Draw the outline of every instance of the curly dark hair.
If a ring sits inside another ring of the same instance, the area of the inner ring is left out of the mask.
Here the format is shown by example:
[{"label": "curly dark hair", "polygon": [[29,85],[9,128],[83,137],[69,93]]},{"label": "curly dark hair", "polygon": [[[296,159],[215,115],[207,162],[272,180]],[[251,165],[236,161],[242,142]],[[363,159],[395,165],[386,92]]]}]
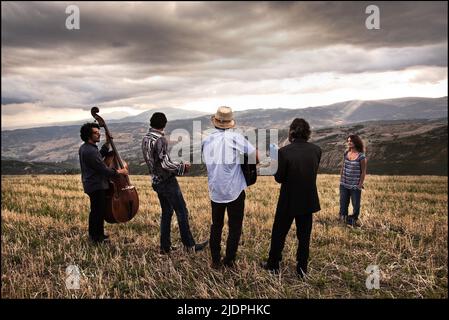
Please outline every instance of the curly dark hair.
[{"label": "curly dark hair", "polygon": [[158,129],[162,129],[166,126],[167,120],[167,119],[164,113],[158,112],[154,112],[150,120],[150,126],[153,128]]},{"label": "curly dark hair", "polygon": [[354,145],[355,149],[359,152],[365,152],[365,148],[364,144],[362,140],[358,135],[352,134],[348,136],[346,140],[347,140],[350,138]]},{"label": "curly dark hair", "polygon": [[86,142],[88,141],[92,134],[92,128],[96,128],[100,129],[100,126],[96,123],[86,123],[80,127],[80,136],[83,141]]},{"label": "curly dark hair", "polygon": [[306,141],[309,140],[311,133],[310,127],[308,122],[305,120],[301,118],[295,118],[292,122],[290,126],[289,135],[289,141],[293,141],[293,140],[298,138],[306,140]]}]

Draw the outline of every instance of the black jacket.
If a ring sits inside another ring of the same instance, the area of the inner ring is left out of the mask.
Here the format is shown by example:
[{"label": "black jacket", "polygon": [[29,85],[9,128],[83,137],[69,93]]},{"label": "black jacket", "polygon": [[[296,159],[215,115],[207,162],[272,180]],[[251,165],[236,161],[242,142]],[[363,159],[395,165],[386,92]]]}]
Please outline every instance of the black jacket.
[{"label": "black jacket", "polygon": [[312,213],[320,210],[320,206],[316,183],[317,173],[322,153],[321,148],[302,139],[296,139],[290,144],[278,150],[278,169],[274,179],[281,184],[281,188],[277,208],[283,214],[294,216]]},{"label": "black jacket", "polygon": [[108,168],[103,161],[103,157],[108,153],[108,149],[104,144],[99,152],[97,145],[86,142],[79,147],[79,156],[82,180],[84,191],[86,193],[90,193],[99,190],[105,190],[109,188],[108,178],[119,175],[115,169]]}]

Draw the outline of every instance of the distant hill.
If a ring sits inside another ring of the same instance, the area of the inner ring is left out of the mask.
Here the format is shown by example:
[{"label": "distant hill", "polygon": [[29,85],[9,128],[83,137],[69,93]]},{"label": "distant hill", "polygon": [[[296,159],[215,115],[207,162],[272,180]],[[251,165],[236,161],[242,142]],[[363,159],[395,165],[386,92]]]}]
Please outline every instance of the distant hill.
[{"label": "distant hill", "polygon": [[[447,175],[448,166],[447,141],[447,118],[432,120],[406,120],[372,121],[349,125],[343,125],[317,129],[313,130],[311,141],[322,147],[323,153],[320,168],[320,173],[338,173],[340,169],[346,138],[351,132],[360,135],[367,144],[369,164],[368,172],[372,174],[419,175]],[[33,129],[17,130],[5,133],[14,134],[10,136],[2,134],[2,174],[47,173],[68,173],[79,172],[78,156],[77,152],[80,142],[78,135],[79,127],[70,127],[64,128],[54,127]],[[132,123],[117,123],[110,126],[118,149],[123,158],[129,163],[132,174],[148,174],[141,152],[141,139],[147,129],[145,125],[137,126]],[[279,141],[281,146],[287,143],[287,130],[282,128],[279,132]],[[192,175],[205,174],[205,165],[193,165]],[[200,153],[198,146],[193,146],[190,153]],[[11,144],[6,147],[4,141]],[[10,143],[16,141],[15,145]]]},{"label": "distant hill", "polygon": [[[322,148],[323,152],[320,167],[320,172],[338,173],[342,162],[346,139],[349,134],[357,134],[363,139],[367,147],[368,167],[368,172],[372,174],[389,175],[448,175],[448,141],[447,118],[439,120],[399,120],[366,122],[351,126],[342,126],[316,130],[311,140]],[[284,138],[286,140],[286,131]]]},{"label": "distant hill", "polygon": [[[294,109],[279,108],[269,109],[254,109],[234,112],[237,126],[248,128],[274,128],[279,129],[288,127],[294,117],[306,118],[313,128],[318,128],[369,121],[384,120],[440,119],[448,117],[447,96],[439,98],[429,98],[413,97],[368,101],[355,100],[337,103],[329,105]],[[148,125],[150,117],[154,112],[161,112],[165,113],[169,121],[167,129],[172,128],[182,128],[192,130],[192,118],[202,123],[203,128],[211,127],[210,114],[193,110],[187,110],[176,108],[159,108],[149,110],[134,116],[116,118],[120,113],[112,113],[104,115],[100,114],[108,123],[140,123]],[[83,123],[93,121],[92,117],[83,120],[55,123],[37,128],[60,126],[68,127],[74,125],[79,126]],[[1,132],[10,131],[13,129],[5,129]]]},{"label": "distant hill", "polygon": [[149,124],[149,121],[152,114],[156,112],[162,112],[167,116],[168,121],[172,121],[180,119],[188,119],[206,115],[207,113],[193,110],[188,110],[176,108],[166,108],[162,109],[153,109],[146,111],[134,116],[130,116],[116,120],[111,121],[117,123],[134,122],[138,122],[145,123]]},{"label": "distant hill", "polygon": [[[239,126],[254,128],[284,128],[288,126],[293,118],[298,117],[307,119],[311,124],[315,128],[369,121],[380,120],[434,119],[445,118],[448,116],[448,104],[447,97],[433,98],[408,97],[404,98],[368,101],[355,100],[337,103],[325,106],[312,107],[293,109],[280,108],[270,109],[254,109],[235,112],[235,117]],[[164,112],[171,123],[171,127],[184,128],[189,127],[183,124],[187,118],[190,123],[190,118],[196,118],[202,122],[206,127],[210,125],[210,114],[173,108],[157,109],[147,111],[135,116],[128,117],[117,120],[113,120],[110,122],[137,122],[148,123],[150,115],[154,112]],[[175,123],[174,120],[180,120]]]},{"label": "distant hill", "polygon": [[[201,116],[203,116],[207,113],[193,110],[188,110],[177,108],[158,108],[142,112],[134,116],[129,116],[129,113],[119,112],[114,112],[103,115],[100,108],[100,115],[104,118],[107,123],[123,123],[127,122],[134,123],[144,123],[148,124],[151,116],[155,112],[163,112],[167,117],[169,121],[172,121],[180,119],[186,119],[195,118]],[[3,131],[8,131],[21,129],[42,128],[47,127],[62,126],[66,127],[75,125],[80,126],[85,123],[95,121],[92,117],[80,120],[60,122],[50,123],[43,126],[21,126],[17,128],[7,128]]]},{"label": "distant hill", "polygon": [[447,97],[440,98],[405,98],[384,100],[368,101],[361,101],[357,100],[338,103],[326,106],[303,108],[305,109],[265,109],[249,110],[236,113],[236,120],[239,125],[248,127],[265,128],[285,128],[289,126],[292,120],[297,117],[306,119],[314,128],[318,128],[369,121],[388,120],[434,119],[443,118],[447,118],[448,112],[448,106]]},{"label": "distant hill", "polygon": [[[287,109],[283,108],[273,109],[255,109],[242,111],[238,111],[234,113],[237,126],[244,128],[266,128],[279,129],[288,128],[292,120],[297,117],[306,119],[314,129],[339,125],[352,124],[369,121],[402,120],[433,119],[448,118],[448,110],[447,97],[441,98],[405,98],[384,100],[368,101],[350,101],[338,103],[326,106],[315,107],[311,107],[300,109]],[[178,119],[180,120],[170,121],[167,125],[167,132],[177,128],[183,128],[190,132],[192,131],[192,119]],[[195,121],[200,121],[202,129],[206,129],[212,127],[210,115],[200,117],[194,118]]]},{"label": "distant hill", "polygon": [[14,175],[27,174],[80,174],[79,166],[74,165],[73,163],[68,163],[62,162],[58,163],[50,162],[26,162],[14,160],[1,160],[1,170],[2,174],[10,174]]},{"label": "distant hill", "polygon": [[[400,174],[430,174],[447,175],[447,97],[440,98],[407,98],[373,101],[351,101],[333,104],[328,106],[299,109],[260,109],[235,112],[237,127],[244,129],[278,129],[281,142],[286,140],[288,126],[295,117],[301,117],[307,119],[313,128],[312,140],[323,148],[322,172],[338,172],[346,135],[350,132],[358,133],[368,142],[371,173]],[[1,131],[1,143],[2,173],[21,172],[41,172],[46,162],[52,171],[59,166],[68,172],[74,169],[78,170],[78,149],[81,143],[78,125],[56,126]],[[141,139],[148,129],[148,116],[157,110],[151,110],[134,117],[124,118],[117,122],[107,121],[117,147],[123,158],[129,162],[133,173],[147,173],[141,153]],[[164,111],[170,119],[178,115],[181,119],[169,121],[166,130],[168,135],[176,129],[182,129],[192,134],[193,120],[204,130],[212,127],[209,114],[193,118],[181,118],[196,114],[192,112],[183,113],[177,109],[169,109],[177,115]],[[206,173],[204,166],[194,165],[192,174]],[[196,154],[200,152],[198,144],[192,147],[191,153]],[[129,122],[140,120],[144,122]]]}]

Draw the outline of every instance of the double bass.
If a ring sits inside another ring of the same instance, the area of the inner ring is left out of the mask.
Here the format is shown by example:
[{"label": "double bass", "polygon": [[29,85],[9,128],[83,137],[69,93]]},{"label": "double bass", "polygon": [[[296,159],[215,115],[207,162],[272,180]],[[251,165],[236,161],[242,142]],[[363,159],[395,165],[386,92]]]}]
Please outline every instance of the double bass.
[{"label": "double bass", "polygon": [[[121,174],[117,177],[109,179],[109,188],[106,193],[106,206],[105,221],[109,223],[122,223],[131,220],[137,213],[139,206],[139,201],[136,188],[130,183],[129,176]],[[105,129],[106,137],[112,149],[104,159],[106,166],[117,169],[127,168],[119,154],[113,141],[113,138],[103,118],[98,115],[99,109],[98,107],[91,107],[91,113],[100,126]]]}]

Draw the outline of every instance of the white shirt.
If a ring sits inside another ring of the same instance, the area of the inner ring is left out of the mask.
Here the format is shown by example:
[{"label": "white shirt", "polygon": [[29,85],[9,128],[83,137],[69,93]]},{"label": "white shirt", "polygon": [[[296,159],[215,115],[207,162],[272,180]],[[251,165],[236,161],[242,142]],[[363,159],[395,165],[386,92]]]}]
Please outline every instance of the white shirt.
[{"label": "white shirt", "polygon": [[206,138],[202,142],[202,150],[203,160],[206,165],[208,174],[208,180],[209,194],[212,201],[218,203],[228,203],[237,199],[240,194],[247,186],[241,167],[240,154],[251,154],[256,150],[247,139],[242,135],[230,129],[225,130],[221,129],[216,129]]}]

